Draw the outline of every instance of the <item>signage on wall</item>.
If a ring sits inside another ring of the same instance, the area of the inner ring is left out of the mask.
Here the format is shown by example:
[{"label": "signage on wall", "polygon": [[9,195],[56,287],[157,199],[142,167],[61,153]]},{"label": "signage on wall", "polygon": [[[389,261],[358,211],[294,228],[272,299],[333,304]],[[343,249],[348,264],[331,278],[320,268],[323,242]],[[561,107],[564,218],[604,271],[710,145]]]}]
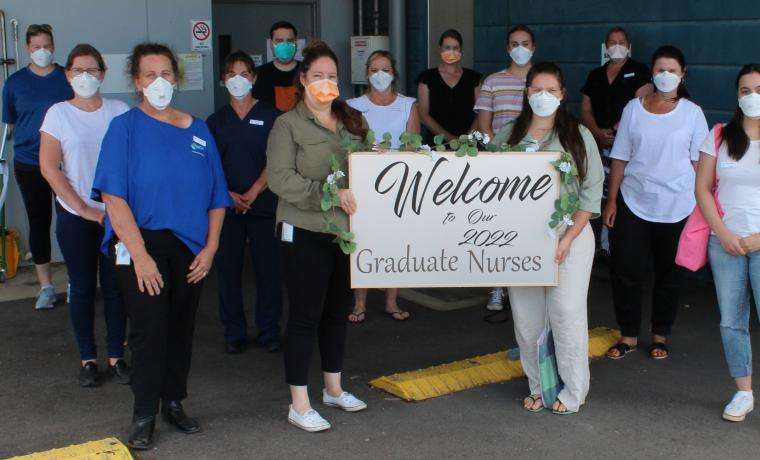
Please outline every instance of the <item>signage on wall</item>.
[{"label": "signage on wall", "polygon": [[191,20],[191,47],[192,51],[210,51],[212,46],[211,32],[212,34],[211,20]]}]

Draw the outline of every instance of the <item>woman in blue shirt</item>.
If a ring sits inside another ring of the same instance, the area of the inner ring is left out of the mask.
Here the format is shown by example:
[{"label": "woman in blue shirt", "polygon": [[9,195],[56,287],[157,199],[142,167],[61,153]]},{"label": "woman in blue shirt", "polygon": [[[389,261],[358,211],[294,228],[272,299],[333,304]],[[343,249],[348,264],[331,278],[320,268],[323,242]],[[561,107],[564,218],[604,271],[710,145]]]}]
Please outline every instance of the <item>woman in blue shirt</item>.
[{"label": "woman in blue shirt", "polygon": [[133,363],[131,386],[135,397],[133,421],[127,444],[134,449],[148,449],[151,445],[160,400],[164,419],[186,434],[200,431],[199,423],[185,414],[180,401],[186,397],[195,318],[201,292],[201,283],[208,273],[217,249],[225,208],[231,205],[216,145],[205,123],[170,106],[178,75],[177,59],[167,47],[152,43],[136,45],[129,59],[128,69],[141,99],[139,106],[113,119],[104,138],[93,184],[93,198],[106,203],[105,235],[101,249],[109,254],[114,263],[117,284],[123,295],[130,324],[129,342]]},{"label": "woman in blue shirt", "polygon": [[40,128],[47,109],[58,102],[71,99],[74,95],[62,68],[53,61],[54,44],[51,26],[46,24],[40,25],[34,24],[27,27],[26,42],[31,61],[29,65],[10,76],[3,87],[2,122],[11,126],[14,139],[14,175],[19,186],[28,217],[29,229],[29,244],[41,288],[34,308],[39,310],[53,308],[55,301],[55,291],[52,281],[50,266],[51,254],[50,229],[52,217],[52,190],[41,173],[39,164]]},{"label": "woman in blue shirt", "polygon": [[227,209],[216,260],[219,286],[220,317],[224,327],[225,353],[240,354],[247,341],[247,323],[244,310],[241,282],[246,243],[250,249],[256,281],[255,322],[259,332],[255,342],[273,352],[280,351],[280,334],[279,323],[282,311],[281,288],[274,219],[276,207],[276,197],[267,186],[266,157],[267,139],[279,112],[271,105],[253,98],[251,89],[257,75],[254,61],[244,51],[236,51],[225,58],[225,85],[230,94],[230,102],[209,117],[207,123],[216,141],[229,190],[235,206]]}]

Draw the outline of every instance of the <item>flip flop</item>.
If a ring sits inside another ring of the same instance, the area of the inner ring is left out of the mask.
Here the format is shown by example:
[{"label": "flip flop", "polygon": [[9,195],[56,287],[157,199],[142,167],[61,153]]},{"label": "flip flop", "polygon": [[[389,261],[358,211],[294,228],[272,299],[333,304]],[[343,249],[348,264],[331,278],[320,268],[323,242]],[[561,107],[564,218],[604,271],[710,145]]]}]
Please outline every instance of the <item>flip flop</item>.
[{"label": "flip flop", "polygon": [[[568,410],[566,405],[564,411],[560,411],[553,408],[552,409],[552,413],[558,415],[570,415],[575,413]],[[565,404],[558,400],[555,402],[558,402],[563,405]]]},{"label": "flip flop", "polygon": [[[653,342],[649,349],[649,354],[651,358],[656,360],[667,359],[669,356],[669,350],[666,344],[662,342]],[[653,353],[656,351],[662,351],[665,353],[660,356],[655,356]]]},{"label": "flip flop", "polygon": [[392,317],[394,320],[399,321],[405,321],[409,319],[410,315],[408,311],[400,310],[395,311],[391,311],[385,310],[385,313]]},{"label": "flip flop", "polygon": [[[348,315],[348,318],[349,322],[356,324],[363,323],[366,318],[366,310],[364,311],[359,311],[361,312],[354,311]],[[352,317],[357,319],[352,319]]]},{"label": "flip flop", "polygon": [[[541,395],[530,395],[523,399],[524,409],[534,413],[542,411],[544,408],[543,403],[537,408],[533,408],[534,405],[539,402],[542,402],[542,398]],[[530,400],[530,407],[525,407],[525,403]]]},{"label": "flip flop", "polygon": [[[614,345],[608,349],[606,353],[606,357],[610,359],[616,360],[624,358],[628,353],[635,351],[637,347],[635,345],[631,345],[621,342],[619,342]],[[610,352],[614,350],[618,350],[618,356],[611,356]]]}]

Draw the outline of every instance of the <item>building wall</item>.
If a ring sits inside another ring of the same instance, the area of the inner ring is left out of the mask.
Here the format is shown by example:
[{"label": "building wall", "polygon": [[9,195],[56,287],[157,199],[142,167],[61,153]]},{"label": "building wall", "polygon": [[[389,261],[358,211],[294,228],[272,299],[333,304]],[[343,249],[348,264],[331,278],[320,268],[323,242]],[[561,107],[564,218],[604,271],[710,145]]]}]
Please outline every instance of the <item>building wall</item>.
[{"label": "building wall", "polygon": [[746,62],[760,62],[760,47],[749,45],[756,41],[760,27],[760,2],[739,0],[687,0],[624,2],[593,0],[556,1],[548,0],[474,0],[475,64],[477,70],[488,73],[504,68],[507,60],[505,48],[507,30],[515,24],[527,24],[535,31],[537,43],[536,60],[549,60],[560,64],[567,77],[571,101],[577,103],[580,99],[580,90],[589,71],[600,64],[600,45],[607,30],[616,24],[627,29],[631,37],[633,58],[648,64],[652,53],[659,45],[674,44],[684,52],[689,69],[686,81],[693,100],[703,107],[710,123],[726,120],[736,107],[734,80],[739,67]]}]

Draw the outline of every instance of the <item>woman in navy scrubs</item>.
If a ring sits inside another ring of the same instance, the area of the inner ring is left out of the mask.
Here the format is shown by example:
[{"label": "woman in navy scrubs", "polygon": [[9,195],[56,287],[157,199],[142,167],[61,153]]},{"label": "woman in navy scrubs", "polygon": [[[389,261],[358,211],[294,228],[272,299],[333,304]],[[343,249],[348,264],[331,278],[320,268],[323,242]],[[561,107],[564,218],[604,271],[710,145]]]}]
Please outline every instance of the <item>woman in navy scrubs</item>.
[{"label": "woman in navy scrubs", "polygon": [[277,243],[274,230],[274,219],[276,207],[276,197],[267,187],[266,150],[268,137],[278,113],[274,107],[253,97],[251,89],[256,79],[255,63],[244,51],[237,51],[226,57],[224,80],[230,95],[230,102],[208,118],[207,123],[216,141],[229,190],[234,206],[227,209],[216,259],[219,284],[220,317],[224,327],[225,351],[231,354],[240,353],[247,341],[247,323],[244,310],[241,280],[247,239],[256,280],[255,321],[258,330],[257,343],[272,352],[280,351],[279,325],[282,309]]},{"label": "woman in navy scrubs", "polygon": [[146,42],[135,47],[128,61],[128,69],[141,100],[138,106],[113,119],[104,138],[93,185],[93,199],[101,199],[106,205],[105,235],[101,249],[109,254],[115,265],[115,274],[118,286],[123,295],[130,324],[129,342],[133,363],[131,386],[135,397],[133,421],[127,444],[134,449],[150,448],[160,400],[162,414],[167,422],[186,434],[200,431],[199,423],[185,414],[181,402],[186,397],[196,311],[199,303],[202,282],[209,272],[217,249],[225,208],[231,204],[215,142],[205,123],[170,106],[178,75],[177,59],[166,46]]},{"label": "woman in navy scrubs", "polygon": [[63,69],[53,61],[54,43],[51,25],[34,23],[27,28],[26,43],[31,61],[29,65],[11,75],[3,87],[2,108],[2,121],[13,128],[14,146],[14,175],[19,186],[27,214],[29,226],[29,246],[35,266],[40,289],[35,306],[38,310],[53,308],[55,303],[55,289],[53,285],[50,266],[51,254],[50,229],[52,217],[52,190],[41,173],[39,164],[40,128],[48,108],[57,103],[74,98],[74,94]]}]

